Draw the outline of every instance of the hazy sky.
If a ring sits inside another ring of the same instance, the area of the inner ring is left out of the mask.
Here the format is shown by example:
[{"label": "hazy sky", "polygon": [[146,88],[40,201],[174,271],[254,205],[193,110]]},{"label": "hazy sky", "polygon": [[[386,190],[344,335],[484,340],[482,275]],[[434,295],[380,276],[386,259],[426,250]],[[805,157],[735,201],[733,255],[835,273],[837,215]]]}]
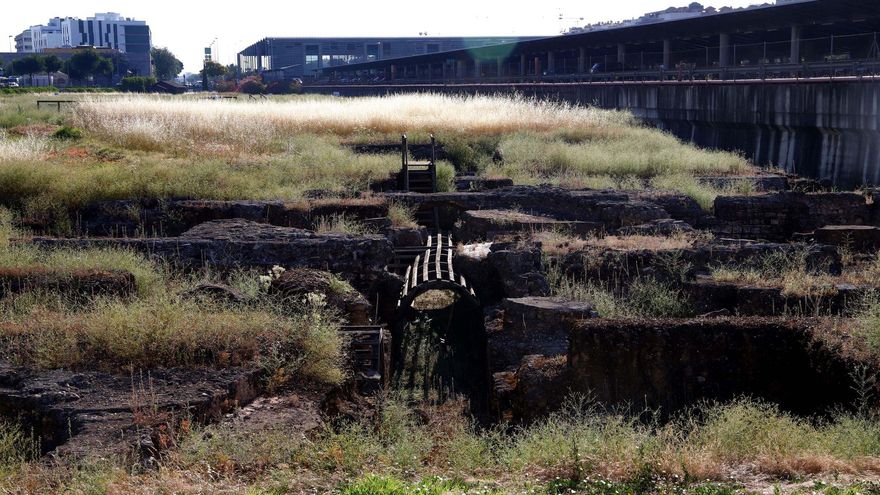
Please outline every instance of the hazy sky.
[{"label": "hazy sky", "polygon": [[[42,0],[34,2],[18,2],[14,8],[5,8],[0,16],[0,34],[7,38],[1,52],[9,49],[9,36],[18,34],[28,26],[45,23],[50,17],[88,17],[97,12],[118,12],[125,16],[147,21],[151,28],[154,46],[167,46],[184,62],[186,71],[200,70],[203,48],[217,38],[216,45],[221,63],[233,63],[237,52],[264,37],[281,36],[416,36],[422,31],[434,36],[508,35],[553,35],[570,26],[637,17],[644,13],[688,4],[690,0],[551,0],[522,2],[506,0],[446,0],[423,2],[408,0],[332,0],[324,1],[292,0],[281,2],[266,0],[248,1],[204,2],[160,0],[138,1],[79,0],[75,2],[56,0]],[[703,0],[704,5],[740,7],[759,2],[755,0]]]}]

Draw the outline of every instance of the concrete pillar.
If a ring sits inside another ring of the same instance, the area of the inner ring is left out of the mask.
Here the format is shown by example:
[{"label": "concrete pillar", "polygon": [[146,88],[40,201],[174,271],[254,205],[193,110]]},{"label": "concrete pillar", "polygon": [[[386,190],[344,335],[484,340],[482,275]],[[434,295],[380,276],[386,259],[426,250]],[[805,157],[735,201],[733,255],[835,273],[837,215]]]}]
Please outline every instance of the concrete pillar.
[{"label": "concrete pillar", "polygon": [[535,56],[534,59],[534,73],[536,77],[541,77],[542,75],[541,60],[539,56]]},{"label": "concrete pillar", "polygon": [[671,39],[663,39],[663,60],[662,64],[667,70],[671,69]]},{"label": "concrete pillar", "polygon": [[793,64],[800,64],[800,54],[801,36],[802,30],[801,26],[797,25],[793,25],[791,28],[791,39],[790,62]]},{"label": "concrete pillar", "polygon": [[547,58],[548,60],[547,65],[547,69],[548,73],[553,74],[555,74],[555,66],[556,68],[555,59],[555,53],[551,51],[550,50],[547,54]]},{"label": "concrete pillar", "polygon": [[625,64],[626,62],[626,47],[624,43],[618,43],[617,48],[617,63],[621,64]]},{"label": "concrete pillar", "polygon": [[463,79],[466,75],[466,62],[463,60],[458,60],[456,63],[456,78],[459,79]]},{"label": "concrete pillar", "polygon": [[391,69],[390,70],[391,74],[390,79],[392,80],[396,80],[397,78],[397,69],[396,65],[391,65]]},{"label": "concrete pillar", "polygon": [[482,66],[481,60],[475,58],[474,63],[474,77],[477,78],[481,78],[482,76]]},{"label": "concrete pillar", "polygon": [[519,67],[520,75],[521,77],[525,77],[527,73],[527,58],[525,54],[521,54],[520,57],[520,63]]},{"label": "concrete pillar", "polygon": [[506,75],[505,72],[505,67],[504,66],[505,62],[503,58],[499,57],[496,62],[497,66],[497,77],[503,77]]},{"label": "concrete pillar", "polygon": [[578,65],[577,72],[582,74],[587,72],[586,61],[586,49],[583,47],[579,48],[578,61]]},{"label": "concrete pillar", "polygon": [[449,78],[449,76],[448,63],[444,62],[442,65],[442,78],[445,80]]},{"label": "concrete pillar", "polygon": [[730,35],[727,33],[721,33],[719,37],[720,44],[719,51],[719,67],[729,67],[731,62],[730,53]]}]

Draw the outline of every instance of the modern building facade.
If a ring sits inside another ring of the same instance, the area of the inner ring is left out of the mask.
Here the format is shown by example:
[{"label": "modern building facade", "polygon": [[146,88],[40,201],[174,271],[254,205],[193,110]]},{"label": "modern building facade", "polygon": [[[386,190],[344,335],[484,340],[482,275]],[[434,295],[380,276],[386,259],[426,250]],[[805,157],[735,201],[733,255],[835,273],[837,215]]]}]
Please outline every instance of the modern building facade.
[{"label": "modern building facade", "polygon": [[63,49],[90,46],[101,49],[110,49],[126,55],[128,69],[135,75],[149,75],[151,71],[150,51],[152,47],[150,29],[146,22],[124,17],[115,12],[97,14],[86,19],[72,17],[62,18],[58,17],[50,19],[47,24],[31,26],[16,38],[16,52],[21,53],[41,53],[51,49]]},{"label": "modern building facade", "polygon": [[242,50],[238,55],[238,64],[242,72],[273,72],[281,74],[286,78],[315,77],[321,69],[411,56],[480,47],[504,43],[512,43],[535,38],[531,37],[420,37],[407,38],[266,38]]},{"label": "modern building facade", "polygon": [[34,51],[32,34],[29,28],[18,35],[14,37],[15,45],[15,49],[17,53],[33,53]]}]

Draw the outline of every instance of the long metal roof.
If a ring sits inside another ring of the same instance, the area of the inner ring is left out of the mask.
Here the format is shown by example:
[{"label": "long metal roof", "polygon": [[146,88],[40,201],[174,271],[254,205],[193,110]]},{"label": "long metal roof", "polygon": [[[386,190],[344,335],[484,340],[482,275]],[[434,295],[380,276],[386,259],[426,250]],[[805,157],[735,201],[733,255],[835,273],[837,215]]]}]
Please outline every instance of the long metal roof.
[{"label": "long metal roof", "polygon": [[795,24],[808,25],[861,18],[880,19],[880,0],[805,0],[800,2],[762,6],[683,19],[632,25],[616,28],[543,38],[527,41],[473,48],[324,68],[324,72],[381,69],[397,64],[418,64],[439,63],[452,59],[490,59],[559,50],[567,50],[583,47],[611,46],[620,43],[642,43],[667,39],[703,37],[724,32],[730,33],[777,29]]}]

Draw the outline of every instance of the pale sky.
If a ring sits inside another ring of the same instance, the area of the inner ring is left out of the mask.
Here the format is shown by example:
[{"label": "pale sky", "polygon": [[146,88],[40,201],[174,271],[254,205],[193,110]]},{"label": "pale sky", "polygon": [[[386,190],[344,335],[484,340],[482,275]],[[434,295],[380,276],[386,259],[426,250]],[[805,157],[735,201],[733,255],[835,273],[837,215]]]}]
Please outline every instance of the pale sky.
[{"label": "pale sky", "polygon": [[[625,20],[672,6],[686,6],[691,0],[549,0],[522,2],[506,0],[445,0],[421,2],[410,0],[328,0],[324,1],[292,0],[277,2],[266,0],[197,2],[182,0],[117,1],[103,0],[41,0],[33,2],[17,2],[13,8],[4,8],[0,20],[0,32],[6,44],[0,51],[9,51],[10,38],[31,25],[46,23],[50,17],[89,17],[98,12],[115,12],[147,22],[151,28],[154,46],[168,47],[185,65],[185,71],[195,72],[200,69],[204,48],[217,38],[216,49],[222,64],[234,63],[237,52],[264,37],[416,36],[422,31],[434,36],[522,35],[552,36],[571,26],[614,20]],[[751,0],[702,0],[703,5],[742,7],[763,1]]]}]

